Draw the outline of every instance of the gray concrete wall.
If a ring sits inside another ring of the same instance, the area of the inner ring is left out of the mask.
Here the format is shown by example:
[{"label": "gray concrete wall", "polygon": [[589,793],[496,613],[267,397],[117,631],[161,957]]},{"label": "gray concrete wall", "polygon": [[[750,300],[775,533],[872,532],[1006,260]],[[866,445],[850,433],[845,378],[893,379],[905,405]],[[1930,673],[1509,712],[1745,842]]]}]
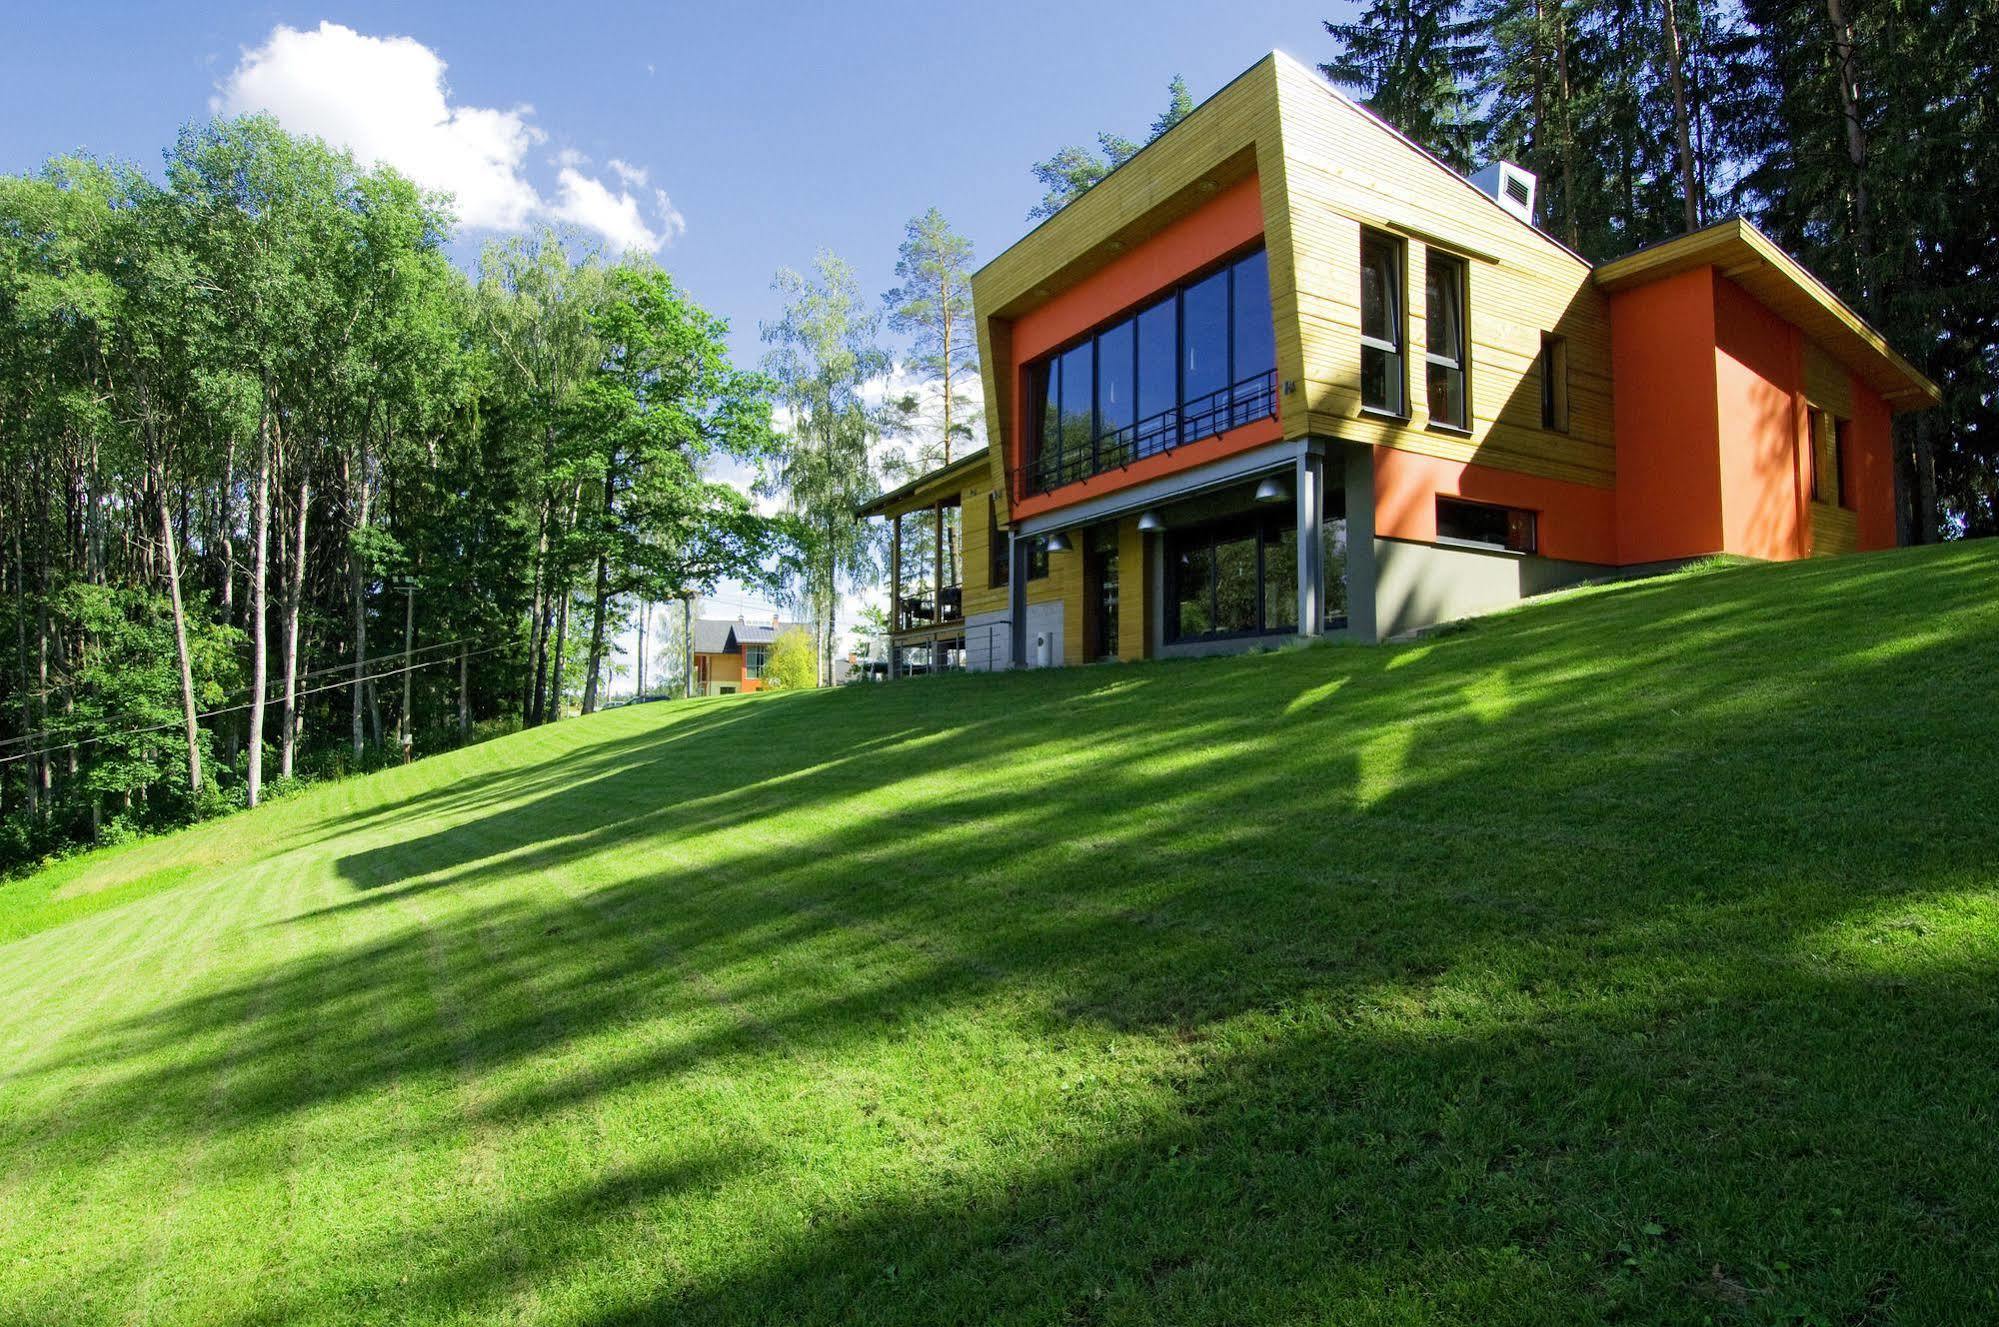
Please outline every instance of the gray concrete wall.
[{"label": "gray concrete wall", "polygon": [[1524,598],[1592,580],[1614,577],[1614,568],[1473,547],[1376,538],[1372,540],[1374,632],[1370,639],[1387,639],[1443,622],[1473,616],[1516,604]]}]

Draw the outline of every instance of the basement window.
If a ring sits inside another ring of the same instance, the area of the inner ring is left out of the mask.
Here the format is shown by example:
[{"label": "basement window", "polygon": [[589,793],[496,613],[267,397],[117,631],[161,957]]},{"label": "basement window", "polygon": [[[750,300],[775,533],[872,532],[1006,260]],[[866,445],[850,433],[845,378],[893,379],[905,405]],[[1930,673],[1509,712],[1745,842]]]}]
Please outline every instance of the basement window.
[{"label": "basement window", "polygon": [[1440,542],[1472,545],[1524,554],[1536,553],[1538,545],[1537,513],[1529,510],[1468,501],[1460,498],[1439,496],[1436,500],[1437,536]]}]

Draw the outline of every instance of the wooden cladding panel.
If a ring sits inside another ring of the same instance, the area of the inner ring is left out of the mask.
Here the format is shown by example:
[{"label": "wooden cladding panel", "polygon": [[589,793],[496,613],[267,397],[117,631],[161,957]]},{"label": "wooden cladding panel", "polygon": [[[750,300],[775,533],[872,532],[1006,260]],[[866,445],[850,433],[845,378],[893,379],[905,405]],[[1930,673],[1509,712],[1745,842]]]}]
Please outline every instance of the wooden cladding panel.
[{"label": "wooden cladding panel", "polygon": [[1851,419],[1854,414],[1852,383],[1846,368],[1815,343],[1805,340],[1803,347],[1803,380],[1805,393],[1810,403],[1842,419]]},{"label": "wooden cladding panel", "polygon": [[962,493],[963,513],[964,570],[962,595],[964,615],[968,617],[984,613],[1006,611],[1009,605],[1009,591],[1007,586],[992,587],[990,583],[992,542],[995,534],[1003,541],[1007,538],[1005,530],[993,531],[990,497],[995,490],[991,483],[981,479],[968,484]]},{"label": "wooden cladding panel", "polygon": [[1859,541],[1857,515],[1854,511],[1826,502],[1811,502],[1810,507],[1811,533],[1811,556],[1828,556],[1859,551]]}]

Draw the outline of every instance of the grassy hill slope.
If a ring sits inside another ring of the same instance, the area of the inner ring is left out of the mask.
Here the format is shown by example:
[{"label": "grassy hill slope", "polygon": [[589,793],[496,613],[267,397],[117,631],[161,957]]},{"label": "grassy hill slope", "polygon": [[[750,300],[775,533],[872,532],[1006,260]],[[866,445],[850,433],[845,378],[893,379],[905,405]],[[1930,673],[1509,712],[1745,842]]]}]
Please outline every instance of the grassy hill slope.
[{"label": "grassy hill slope", "polygon": [[0,1322],[702,1322],[1935,1322],[1999,1318],[1999,544],[1727,570],[1568,596],[1424,642],[647,706],[519,735],[0,886],[0,1120]]}]

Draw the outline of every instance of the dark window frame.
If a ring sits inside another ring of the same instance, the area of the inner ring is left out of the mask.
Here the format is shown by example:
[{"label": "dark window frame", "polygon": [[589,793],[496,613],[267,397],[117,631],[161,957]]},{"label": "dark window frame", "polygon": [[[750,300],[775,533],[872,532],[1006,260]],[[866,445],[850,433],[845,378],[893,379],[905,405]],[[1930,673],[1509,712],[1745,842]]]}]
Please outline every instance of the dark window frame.
[{"label": "dark window frame", "polygon": [[[1407,243],[1392,233],[1364,227],[1360,233],[1361,314],[1359,341],[1362,366],[1360,381],[1361,409],[1367,413],[1405,420],[1409,418],[1408,353]],[[1369,334],[1366,330],[1364,278],[1372,263],[1370,251],[1377,249],[1385,253],[1390,281],[1388,313],[1392,342]],[[1391,369],[1386,379],[1395,396],[1391,404],[1368,401],[1366,361],[1370,352],[1388,357]]]},{"label": "dark window frame", "polygon": [[[1166,579],[1163,612],[1165,644],[1194,644],[1292,634],[1298,631],[1297,623],[1272,627],[1267,619],[1268,550],[1288,529],[1296,542],[1296,527],[1266,513],[1234,516],[1168,532],[1163,551]],[[1255,537],[1257,558],[1255,606],[1257,625],[1249,629],[1182,634],[1179,629],[1180,588],[1178,566],[1179,553],[1190,544],[1199,544],[1209,553],[1207,591],[1210,623],[1217,619],[1220,570],[1216,551],[1221,544],[1239,541],[1246,535]]]},{"label": "dark window frame", "polygon": [[1851,420],[1834,417],[1834,442],[1833,451],[1838,507],[1849,510],[1855,509],[1854,496],[1849,476],[1851,455]]},{"label": "dark window frame", "polygon": [[1571,430],[1571,379],[1567,337],[1551,332],[1544,332],[1537,366],[1540,377],[1542,428],[1566,434]]},{"label": "dark window frame", "polygon": [[1809,499],[1814,502],[1824,502],[1819,450],[1824,429],[1825,412],[1815,405],[1807,405],[1807,444],[1805,448]]},{"label": "dark window frame", "polygon": [[[1539,512],[1531,509],[1464,498],[1450,494],[1436,494],[1435,503],[1438,542],[1454,546],[1493,550],[1515,555],[1536,556],[1539,552]],[[1446,515],[1451,511],[1470,516],[1480,513],[1503,516],[1507,525],[1507,534],[1497,541],[1474,535],[1445,533]],[[1527,533],[1523,544],[1515,542],[1515,530],[1523,525]]]},{"label": "dark window frame", "polygon": [[[1276,345],[1273,325],[1270,367],[1253,376],[1269,382],[1269,414],[1237,418],[1239,404],[1254,408],[1256,393],[1241,394],[1245,381],[1237,369],[1235,288],[1237,266],[1259,253],[1266,254],[1265,305],[1269,305],[1268,250],[1262,235],[1175,280],[1029,360],[1020,371],[1026,407],[1022,437],[1034,451],[1021,469],[1043,493],[1126,464],[1144,455],[1162,453],[1276,416]],[[1190,413],[1185,393],[1186,292],[1220,273],[1227,275],[1223,320],[1227,356],[1223,384],[1208,396],[1222,397],[1221,405]],[[1048,471],[1048,401],[1051,385],[1057,401],[1064,399],[1061,366],[1064,356],[1086,344],[1090,347],[1092,383],[1089,469],[1073,478]],[[1147,451],[1139,443],[1158,434],[1144,431],[1151,418],[1135,413],[1145,390],[1140,378],[1143,358],[1138,326],[1140,316],[1169,301],[1173,308],[1174,367],[1173,420],[1166,445]],[[1127,427],[1105,434],[1098,397],[1101,381],[1101,336],[1126,324],[1132,327],[1129,376],[1135,421]],[[1212,428],[1191,424],[1190,419],[1205,419]]]},{"label": "dark window frame", "polygon": [[1049,552],[1046,536],[1032,536],[1027,540],[1026,561],[1026,581],[1033,581],[1047,578],[1049,574]]},{"label": "dark window frame", "polygon": [[[1426,250],[1425,295],[1426,299],[1425,392],[1429,423],[1433,426],[1468,433],[1471,429],[1472,407],[1470,396],[1470,359],[1469,262],[1461,256],[1429,246]],[[1441,355],[1430,346],[1430,330],[1434,325],[1434,312],[1430,307],[1431,267],[1442,267],[1450,271],[1453,278],[1450,283],[1456,294],[1457,345],[1455,359]],[[1456,376],[1460,418],[1439,418],[1434,408],[1434,397],[1428,386],[1429,370],[1440,367]]]}]

